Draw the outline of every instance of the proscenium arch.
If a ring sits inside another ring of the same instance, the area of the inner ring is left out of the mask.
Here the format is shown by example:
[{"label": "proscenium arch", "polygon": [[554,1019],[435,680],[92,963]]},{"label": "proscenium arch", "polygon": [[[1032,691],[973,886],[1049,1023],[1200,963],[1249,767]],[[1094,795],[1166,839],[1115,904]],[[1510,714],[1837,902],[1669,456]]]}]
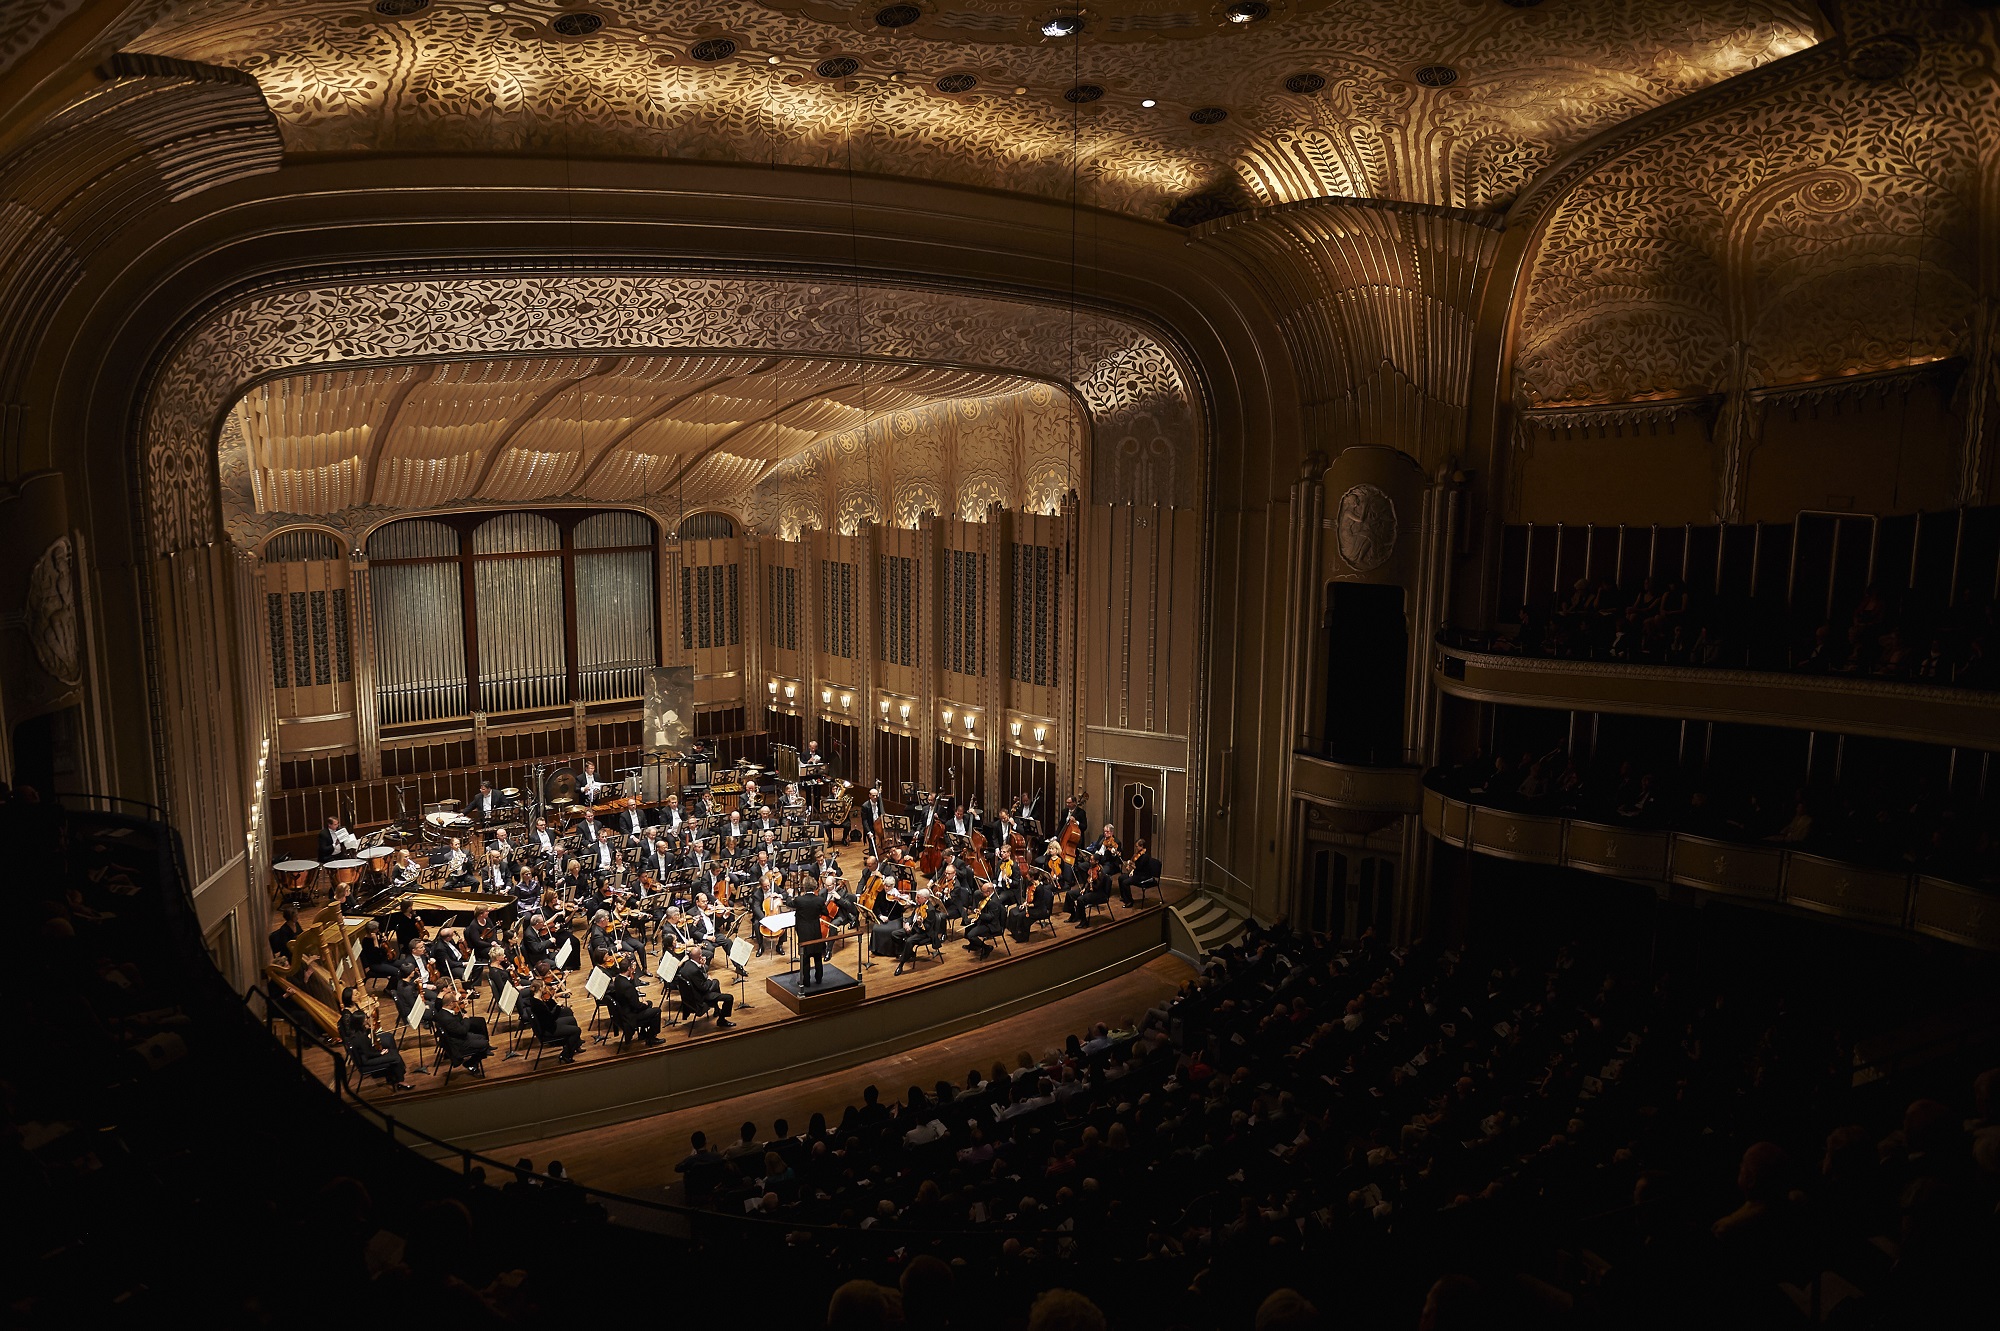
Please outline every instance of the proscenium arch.
[{"label": "proscenium arch", "polygon": [[872,360],[975,370],[1041,380],[1065,389],[1084,411],[1089,496],[1095,503],[1158,502],[1189,508],[1198,504],[1203,426],[1192,359],[1169,335],[1127,314],[1005,294],[819,272],[730,270],[665,264],[558,272],[516,266],[328,277],[255,289],[213,303],[177,336],[146,382],[137,443],[146,478],[148,544],[155,555],[213,540],[218,509],[217,439],[228,410],[254,383],[282,374],[401,362],[462,360],[503,355],[577,355],[625,353],[754,354]]}]

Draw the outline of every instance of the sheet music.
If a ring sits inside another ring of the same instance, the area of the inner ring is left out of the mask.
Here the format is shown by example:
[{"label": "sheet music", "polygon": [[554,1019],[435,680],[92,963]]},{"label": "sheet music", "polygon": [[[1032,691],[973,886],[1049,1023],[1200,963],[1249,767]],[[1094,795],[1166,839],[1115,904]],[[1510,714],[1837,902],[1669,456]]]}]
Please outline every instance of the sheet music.
[{"label": "sheet music", "polygon": [[504,984],[499,998],[498,1005],[501,1012],[508,1015],[515,1014],[520,995],[519,990],[510,982]]},{"label": "sheet music", "polygon": [[752,947],[747,941],[741,938],[731,939],[728,955],[732,964],[738,966],[746,966],[754,954]]},{"label": "sheet music", "polygon": [[574,950],[574,939],[566,939],[555,957],[554,964],[559,969],[565,967]]},{"label": "sheet music", "polygon": [[414,1000],[406,1018],[406,1024],[414,1029],[420,1027],[427,1013],[427,1005],[420,992]]},{"label": "sheet music", "polygon": [[602,1000],[610,987],[611,975],[598,967],[593,969],[584,986],[587,993],[595,999]]}]

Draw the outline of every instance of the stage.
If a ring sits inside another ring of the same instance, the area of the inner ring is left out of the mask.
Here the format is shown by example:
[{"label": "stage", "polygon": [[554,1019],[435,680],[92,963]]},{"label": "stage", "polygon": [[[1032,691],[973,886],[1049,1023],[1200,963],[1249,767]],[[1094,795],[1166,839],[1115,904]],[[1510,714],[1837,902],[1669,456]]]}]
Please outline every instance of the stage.
[{"label": "stage", "polygon": [[[1171,914],[1157,893],[1133,909],[1114,902],[1082,929],[1066,922],[1059,908],[1053,931],[1038,925],[1026,944],[1011,942],[981,962],[966,951],[955,929],[939,962],[925,958],[896,976],[894,958],[860,957],[852,931],[837,940],[828,955],[827,976],[859,974],[862,984],[808,990],[805,1011],[795,1013],[771,992],[797,979],[792,955],[753,958],[743,981],[721,967],[709,973],[739,999],[732,1030],[718,1031],[710,1017],[661,1028],[661,1045],[618,1044],[575,974],[570,975],[571,1004],[587,1040],[575,1063],[563,1067],[549,1051],[536,1063],[533,1039],[522,1040],[514,1058],[515,1020],[480,1003],[495,1050],[481,1078],[418,1071],[420,1049],[406,1032],[402,1047],[418,1090],[396,1093],[371,1079],[360,1094],[412,1126],[475,1150],[643,1117],[859,1065],[1025,1011],[1121,975],[1168,951]],[[859,846],[843,849],[850,882],[859,869]],[[648,1001],[661,1002],[664,985],[653,978],[643,992]],[[435,1058],[427,1038],[421,1053]]]}]

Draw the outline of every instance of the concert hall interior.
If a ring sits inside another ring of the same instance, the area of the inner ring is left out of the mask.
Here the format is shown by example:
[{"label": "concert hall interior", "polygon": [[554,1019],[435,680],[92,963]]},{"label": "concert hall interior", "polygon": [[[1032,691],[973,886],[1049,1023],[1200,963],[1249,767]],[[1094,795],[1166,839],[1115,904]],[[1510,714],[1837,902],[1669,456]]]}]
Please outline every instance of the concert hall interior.
[{"label": "concert hall interior", "polygon": [[1960,0],[7,0],[0,10],[0,820],[21,946],[5,1105],[10,1324],[327,1323],[412,1315],[474,1324],[656,1315],[784,1318],[845,1331],[1967,1325],[2000,1257],[2000,4]]}]

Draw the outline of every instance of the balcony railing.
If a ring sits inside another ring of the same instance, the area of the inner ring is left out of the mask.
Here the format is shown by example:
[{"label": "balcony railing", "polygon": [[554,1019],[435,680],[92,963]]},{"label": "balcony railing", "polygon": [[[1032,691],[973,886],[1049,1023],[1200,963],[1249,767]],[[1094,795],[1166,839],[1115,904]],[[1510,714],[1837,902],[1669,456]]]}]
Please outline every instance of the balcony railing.
[{"label": "balcony railing", "polygon": [[2000,692],[1840,675],[1821,675],[1526,656],[1487,649],[1487,637],[1447,632],[1437,638],[1433,668],[1439,687],[1446,693],[1475,700],[1579,711],[1667,716],[1881,737],[1964,748],[2000,749]]},{"label": "balcony railing", "polygon": [[1674,884],[1719,896],[1787,906],[1877,926],[1902,929],[1969,946],[2000,950],[2000,893],[1930,874],[1863,866],[1770,844],[1736,842],[1659,829],[1603,824],[1570,817],[1524,813],[1472,803],[1450,795],[1428,782],[1423,786],[1422,811],[1425,830],[1443,842],[1497,858],[1566,867],[1642,883]]}]

